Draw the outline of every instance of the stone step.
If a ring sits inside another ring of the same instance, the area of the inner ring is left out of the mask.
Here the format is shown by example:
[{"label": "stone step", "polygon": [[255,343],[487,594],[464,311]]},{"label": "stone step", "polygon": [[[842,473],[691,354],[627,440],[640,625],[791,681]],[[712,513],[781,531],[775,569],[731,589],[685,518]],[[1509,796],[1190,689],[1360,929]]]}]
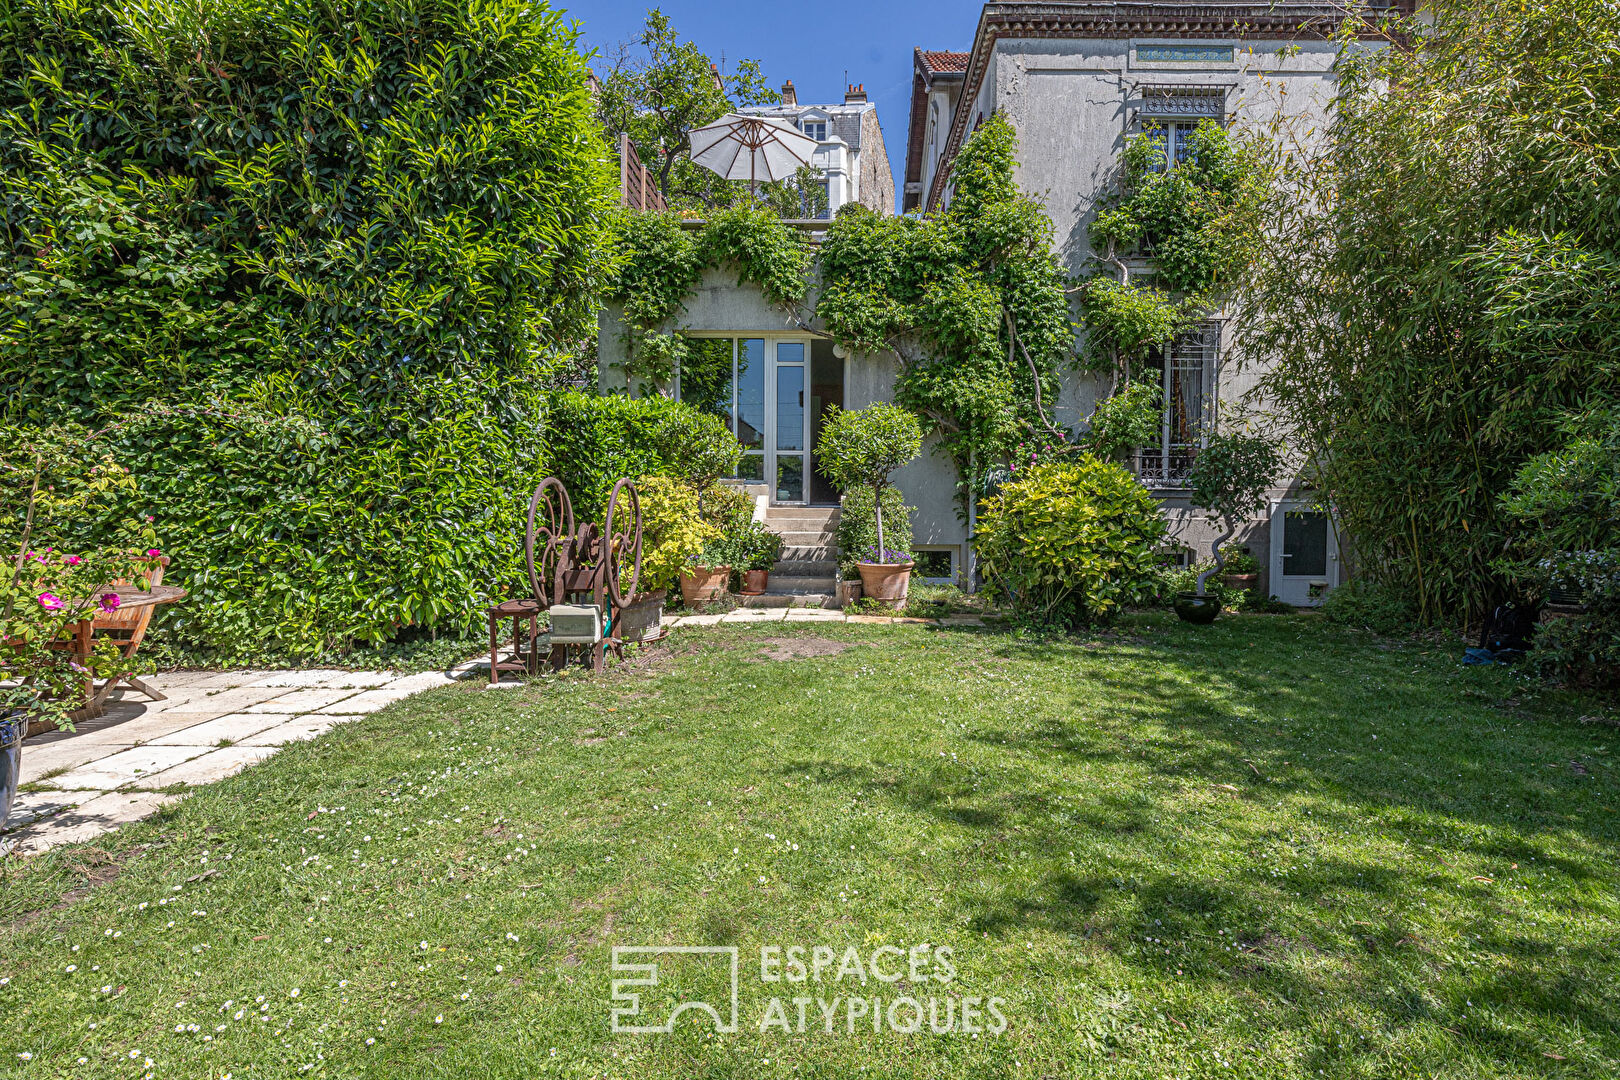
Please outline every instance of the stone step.
[{"label": "stone step", "polygon": [[780,559],[782,561],[805,561],[828,562],[836,563],[839,553],[836,545],[814,545],[800,546],[788,544],[784,546]]},{"label": "stone step", "polygon": [[767,584],[767,594],[832,594],[836,592],[836,578],[832,575],[780,575],[772,573]]},{"label": "stone step", "polygon": [[766,509],[765,523],[778,529],[814,529],[835,527],[839,516],[839,509],[835,507],[824,508],[808,507],[770,507]]},{"label": "stone step", "polygon": [[835,529],[807,530],[772,528],[767,522],[767,528],[781,537],[787,546],[817,546],[835,543]]},{"label": "stone step", "polygon": [[771,571],[773,579],[777,577],[792,578],[802,577],[831,578],[837,573],[837,559],[813,559],[783,558],[776,562]]},{"label": "stone step", "polygon": [[750,608],[836,608],[835,596],[831,593],[781,593],[770,591],[759,595],[738,597],[740,606]]}]

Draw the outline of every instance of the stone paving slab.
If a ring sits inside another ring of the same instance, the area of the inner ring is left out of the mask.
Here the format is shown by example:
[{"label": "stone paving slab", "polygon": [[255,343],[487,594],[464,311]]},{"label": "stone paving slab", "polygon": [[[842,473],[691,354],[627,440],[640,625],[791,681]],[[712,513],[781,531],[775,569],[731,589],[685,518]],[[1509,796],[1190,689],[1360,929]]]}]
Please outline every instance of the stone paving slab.
[{"label": "stone paving slab", "polygon": [[[70,770],[94,761],[101,760],[126,750],[133,749],[132,745],[98,743],[91,744],[61,743],[36,747],[33,740],[28,740],[24,745],[19,776],[20,784],[40,783],[48,773]],[[55,780],[44,780],[49,784]]]},{"label": "stone paving slab", "polygon": [[101,792],[69,792],[53,790],[51,791],[20,793],[15,797],[10,815],[7,820],[8,827],[17,828],[53,815],[100,796]]},{"label": "stone paving slab", "polygon": [[769,622],[783,620],[788,609],[784,608],[740,608],[726,614],[722,617],[721,622],[728,624]]},{"label": "stone paving slab", "polygon": [[296,716],[311,713],[354,696],[362,691],[344,688],[306,688],[286,692],[267,701],[247,706],[243,711],[251,713],[273,713]]},{"label": "stone paving slab", "polygon": [[237,743],[250,736],[287,721],[288,717],[275,714],[244,713],[231,714],[167,734],[152,740],[150,745],[216,747],[223,741]]},{"label": "stone paving slab", "polygon": [[[84,764],[48,782],[63,790],[90,790],[109,791],[132,784],[144,786],[148,778],[199,754],[201,748],[186,746],[139,746]],[[27,758],[28,752],[25,746],[23,757]]]},{"label": "stone paving slab", "polygon": [[886,625],[891,624],[896,620],[891,616],[857,615],[850,615],[846,617],[846,622],[858,624],[877,624]]},{"label": "stone paving slab", "polygon": [[52,815],[20,833],[12,834],[23,852],[34,854],[65,844],[91,840],[121,825],[144,818],[164,806],[175,801],[177,796],[151,792],[115,792],[98,796],[72,809]]},{"label": "stone paving slab", "polygon": [[280,722],[274,726],[242,739],[237,744],[241,746],[261,746],[276,747],[299,741],[311,740],[334,727],[345,718],[306,716]]},{"label": "stone paving slab", "polygon": [[171,733],[209,721],[227,713],[211,710],[207,711],[156,712],[140,714],[107,728],[85,733],[71,741],[87,745],[127,744],[136,745],[153,741]]},{"label": "stone paving slab", "polygon": [[846,617],[842,612],[824,609],[798,608],[787,609],[784,621],[793,622],[846,622]]},{"label": "stone paving slab", "polygon": [[143,779],[142,786],[162,788],[178,783],[197,785],[212,783],[230,776],[274,754],[276,747],[250,746],[232,746],[209,751]]}]

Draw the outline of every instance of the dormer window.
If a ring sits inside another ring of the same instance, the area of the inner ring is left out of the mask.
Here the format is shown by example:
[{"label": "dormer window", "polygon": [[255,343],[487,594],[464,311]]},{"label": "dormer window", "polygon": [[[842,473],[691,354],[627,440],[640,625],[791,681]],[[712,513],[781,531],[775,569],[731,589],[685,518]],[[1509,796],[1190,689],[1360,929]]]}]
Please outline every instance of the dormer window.
[{"label": "dormer window", "polygon": [[806,120],[801,122],[801,129],[806,136],[818,142],[826,142],[827,132],[827,124],[825,120]]}]

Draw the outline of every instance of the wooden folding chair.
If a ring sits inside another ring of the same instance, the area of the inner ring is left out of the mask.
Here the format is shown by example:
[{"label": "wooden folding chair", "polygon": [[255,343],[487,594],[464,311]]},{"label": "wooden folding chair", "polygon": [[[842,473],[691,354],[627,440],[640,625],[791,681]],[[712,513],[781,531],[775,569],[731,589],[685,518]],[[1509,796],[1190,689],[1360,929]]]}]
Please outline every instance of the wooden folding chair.
[{"label": "wooden folding chair", "polygon": [[[119,610],[109,613],[98,613],[94,619],[91,628],[92,635],[101,635],[114,641],[120,649],[123,657],[127,659],[135,655],[157,606],[149,605],[126,611]],[[103,703],[117,685],[124,683],[155,701],[167,700],[167,696],[131,674],[107,680],[94,696],[94,704]],[[161,584],[163,573],[170,560],[167,556],[159,556],[150,576],[149,586],[153,588]],[[111,582],[114,588],[124,587],[133,583],[126,581]]]}]

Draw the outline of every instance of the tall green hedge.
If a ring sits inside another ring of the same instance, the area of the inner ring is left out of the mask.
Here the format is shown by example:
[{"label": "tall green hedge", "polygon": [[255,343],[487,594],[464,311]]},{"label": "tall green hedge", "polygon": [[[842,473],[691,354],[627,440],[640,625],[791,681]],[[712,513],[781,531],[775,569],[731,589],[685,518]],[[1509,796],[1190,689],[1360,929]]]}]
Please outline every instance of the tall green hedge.
[{"label": "tall green hedge", "polygon": [[149,0],[124,6],[59,0],[0,0],[0,420],[14,424],[70,423],[94,430],[135,473],[190,600],[163,615],[169,629],[200,645],[266,640],[294,652],[389,636],[400,628],[473,626],[477,607],[515,575],[521,536],[509,526],[531,486],[548,472],[544,386],[593,331],[596,296],[611,267],[608,231],[614,180],[595,121],[576,32],[559,14],[529,0],[370,0],[333,5],[305,0]]}]

